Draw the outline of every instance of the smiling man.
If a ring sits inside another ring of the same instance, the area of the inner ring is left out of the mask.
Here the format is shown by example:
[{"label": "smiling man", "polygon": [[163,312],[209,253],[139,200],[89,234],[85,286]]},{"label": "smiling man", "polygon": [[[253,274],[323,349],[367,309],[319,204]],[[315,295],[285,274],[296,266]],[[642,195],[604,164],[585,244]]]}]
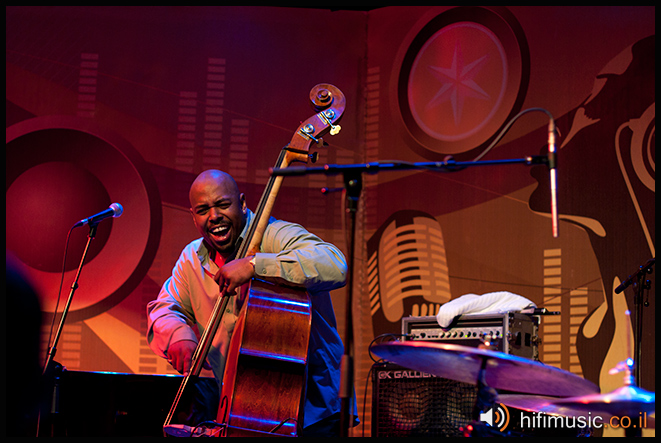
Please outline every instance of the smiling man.
[{"label": "smiling man", "polygon": [[[265,230],[259,251],[253,256],[233,260],[234,256],[255,216],[246,206],[246,199],[231,176],[219,170],[208,170],[200,174],[191,185],[189,196],[193,221],[202,237],[189,243],[183,250],[174,267],[172,274],[164,283],[156,300],[148,304],[148,342],[155,353],[164,358],[180,373],[187,374],[191,368],[191,360],[198,343],[195,326],[202,332],[206,326],[219,294],[231,294],[254,277],[271,282],[305,288],[311,298],[311,328],[308,352],[308,374],[304,411],[303,436],[337,436],[339,432],[340,401],[339,394],[340,364],[344,348],[336,328],[336,320],[329,292],[346,284],[347,264],[339,248],[322,240],[299,225],[271,218]],[[232,333],[242,302],[232,297],[207,356],[207,361],[221,389],[227,353]]]},{"label": "smiling man", "polygon": [[219,171],[210,170],[197,177],[191,187],[189,194],[191,205],[190,211],[197,229],[212,248],[226,258],[233,252],[235,243],[245,224],[247,211],[244,194],[239,193],[237,186],[230,176]]}]

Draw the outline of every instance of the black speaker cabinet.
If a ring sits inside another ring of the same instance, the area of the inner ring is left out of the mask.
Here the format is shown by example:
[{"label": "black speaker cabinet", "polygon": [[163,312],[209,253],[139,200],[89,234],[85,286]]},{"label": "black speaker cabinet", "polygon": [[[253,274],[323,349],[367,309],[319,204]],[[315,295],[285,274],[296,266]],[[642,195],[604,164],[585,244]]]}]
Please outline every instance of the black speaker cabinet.
[{"label": "black speaker cabinet", "polygon": [[389,363],[377,363],[373,367],[372,437],[462,437],[460,427],[468,425],[472,419],[473,409],[478,391],[476,386],[408,369]]}]

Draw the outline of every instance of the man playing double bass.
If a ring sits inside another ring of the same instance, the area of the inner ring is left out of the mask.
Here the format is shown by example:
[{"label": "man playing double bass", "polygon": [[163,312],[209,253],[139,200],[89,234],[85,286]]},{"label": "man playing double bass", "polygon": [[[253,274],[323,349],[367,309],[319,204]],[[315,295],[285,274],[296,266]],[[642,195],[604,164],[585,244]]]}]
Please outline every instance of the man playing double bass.
[{"label": "man playing double bass", "polygon": [[[193,182],[189,195],[193,221],[202,237],[193,241],[184,248],[174,267],[172,274],[163,285],[157,298],[148,304],[148,341],[154,353],[165,358],[179,372],[185,375],[191,370],[191,359],[199,341],[192,326],[204,329],[219,295],[233,294],[254,277],[267,281],[282,283],[305,288],[311,298],[311,327],[308,351],[308,374],[304,412],[303,436],[335,436],[339,434],[341,402],[339,398],[340,364],[344,348],[336,328],[336,321],[329,292],[346,284],[347,265],[341,250],[310,233],[299,225],[270,218],[269,223],[264,232],[258,254],[242,258],[232,259],[255,215],[246,206],[245,195],[239,192],[238,186],[231,176],[219,170],[209,170],[201,173]],[[221,387],[230,338],[244,298],[237,294],[228,305],[207,356],[207,361]]]}]

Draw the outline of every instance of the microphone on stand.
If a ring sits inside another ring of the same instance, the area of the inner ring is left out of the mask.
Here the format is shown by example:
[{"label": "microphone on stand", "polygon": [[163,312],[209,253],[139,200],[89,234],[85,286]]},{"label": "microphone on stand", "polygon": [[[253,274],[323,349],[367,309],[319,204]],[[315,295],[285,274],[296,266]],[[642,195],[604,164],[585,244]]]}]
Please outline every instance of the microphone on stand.
[{"label": "microphone on stand", "polygon": [[101,221],[109,217],[113,217],[113,218],[121,216],[123,212],[123,207],[118,203],[112,203],[109,208],[90,217],[81,220],[74,225],[74,227],[80,227],[86,225],[93,225],[97,224]]},{"label": "microphone on stand", "polygon": [[633,274],[631,275],[617,287],[614,291],[616,294],[620,294],[623,291],[635,281],[640,276],[645,274],[649,272],[652,273],[651,268],[655,263],[655,258],[651,258],[644,265],[640,266],[638,270]]},{"label": "microphone on stand", "polygon": [[548,127],[548,157],[547,155],[550,178],[551,202],[552,232],[554,238],[559,237],[557,198],[557,176],[556,172],[557,160],[555,142],[555,134],[556,130],[553,118],[551,118]]}]

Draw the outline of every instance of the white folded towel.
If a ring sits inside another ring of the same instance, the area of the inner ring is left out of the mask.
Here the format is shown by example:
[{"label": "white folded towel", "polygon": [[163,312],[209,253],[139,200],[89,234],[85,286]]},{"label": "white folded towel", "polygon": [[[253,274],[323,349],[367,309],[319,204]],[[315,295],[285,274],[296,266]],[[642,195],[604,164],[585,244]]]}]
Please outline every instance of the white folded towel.
[{"label": "white folded towel", "polygon": [[458,315],[467,314],[479,314],[502,313],[513,311],[519,311],[526,308],[536,307],[533,302],[519,295],[504,291],[498,291],[481,295],[471,294],[465,294],[442,305],[439,310],[436,316],[438,322],[441,327],[447,328]]}]

